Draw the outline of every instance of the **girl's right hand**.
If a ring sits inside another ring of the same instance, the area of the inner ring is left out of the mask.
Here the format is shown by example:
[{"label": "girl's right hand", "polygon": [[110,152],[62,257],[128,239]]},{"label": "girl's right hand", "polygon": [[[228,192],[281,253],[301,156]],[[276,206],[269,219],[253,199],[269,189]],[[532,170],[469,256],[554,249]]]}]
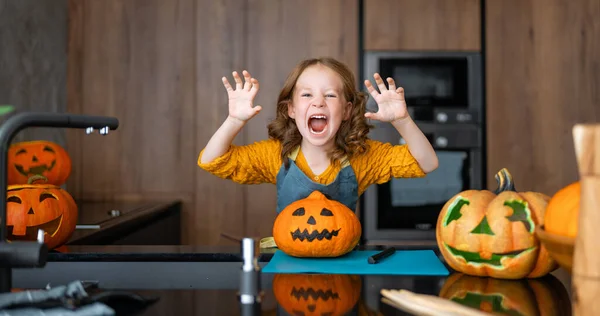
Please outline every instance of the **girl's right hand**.
[{"label": "girl's right hand", "polygon": [[236,83],[236,89],[234,90],[228,81],[226,77],[221,78],[228,93],[229,103],[229,117],[240,121],[243,123],[247,121],[259,113],[262,108],[261,106],[253,106],[253,101],[259,89],[259,83],[257,79],[251,77],[251,75],[244,69],[243,74],[245,81],[243,84],[242,79],[236,71],[233,72],[233,76]]}]

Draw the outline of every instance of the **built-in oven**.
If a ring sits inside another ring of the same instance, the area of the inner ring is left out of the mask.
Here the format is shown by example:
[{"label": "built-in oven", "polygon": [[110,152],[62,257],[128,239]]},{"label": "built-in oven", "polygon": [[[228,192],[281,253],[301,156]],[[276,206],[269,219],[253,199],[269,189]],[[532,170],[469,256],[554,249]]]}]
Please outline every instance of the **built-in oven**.
[{"label": "built-in oven", "polygon": [[[366,51],[363,73],[366,78],[377,72],[384,78],[393,77],[398,87],[402,85],[410,115],[432,144],[439,158],[439,167],[424,178],[407,178],[393,179],[388,183],[370,186],[361,197],[360,215],[363,227],[363,243],[367,244],[398,240],[434,240],[437,218],[446,201],[459,192],[469,189],[482,189],[485,180],[484,175],[484,118],[481,61],[479,52],[380,52]],[[374,128],[370,132],[369,138],[393,144],[405,144],[404,140],[391,124],[373,121]],[[367,107],[371,111],[377,111],[377,105],[370,96]]]}]

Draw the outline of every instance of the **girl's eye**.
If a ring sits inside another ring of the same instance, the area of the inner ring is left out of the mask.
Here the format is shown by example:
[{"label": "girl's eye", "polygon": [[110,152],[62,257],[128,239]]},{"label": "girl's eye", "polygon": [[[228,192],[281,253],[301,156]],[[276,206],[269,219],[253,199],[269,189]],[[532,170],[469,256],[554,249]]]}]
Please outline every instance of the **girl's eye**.
[{"label": "girl's eye", "polygon": [[310,97],[310,94],[306,93],[305,93],[300,96],[304,97]]},{"label": "girl's eye", "polygon": [[332,94],[328,94],[327,97],[335,98],[336,96]]}]

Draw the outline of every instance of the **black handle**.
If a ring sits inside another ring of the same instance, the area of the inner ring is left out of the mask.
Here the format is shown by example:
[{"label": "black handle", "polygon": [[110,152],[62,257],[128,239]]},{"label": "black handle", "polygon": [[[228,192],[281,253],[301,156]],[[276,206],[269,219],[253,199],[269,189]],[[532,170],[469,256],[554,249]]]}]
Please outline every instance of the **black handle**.
[{"label": "black handle", "polygon": [[48,249],[45,244],[36,242],[16,241],[12,242],[0,241],[0,268],[27,268],[44,267],[47,261]]}]

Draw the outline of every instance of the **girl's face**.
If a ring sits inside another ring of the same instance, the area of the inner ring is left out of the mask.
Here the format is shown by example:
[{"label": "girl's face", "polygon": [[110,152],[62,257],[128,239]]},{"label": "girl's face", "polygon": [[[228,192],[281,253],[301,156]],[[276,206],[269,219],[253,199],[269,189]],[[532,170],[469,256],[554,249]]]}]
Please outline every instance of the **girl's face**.
[{"label": "girl's face", "polygon": [[329,150],[334,144],[335,136],[343,120],[348,119],[350,111],[350,102],[345,101],[342,81],[338,74],[326,66],[320,65],[314,65],[305,69],[298,79],[295,86],[291,104],[288,107],[288,115],[295,120],[297,127],[303,138],[303,143],[307,142],[317,147],[324,147]]}]

